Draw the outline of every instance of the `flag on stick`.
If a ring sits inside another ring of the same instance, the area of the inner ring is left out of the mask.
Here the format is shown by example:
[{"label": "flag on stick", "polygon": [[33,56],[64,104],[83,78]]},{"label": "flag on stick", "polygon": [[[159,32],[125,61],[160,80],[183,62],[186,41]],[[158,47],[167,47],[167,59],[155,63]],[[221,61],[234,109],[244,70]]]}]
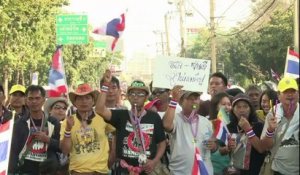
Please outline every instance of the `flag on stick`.
[{"label": "flag on stick", "polygon": [[192,175],[209,175],[209,174],[206,167],[204,162],[201,156],[200,151],[196,146],[195,151],[194,162],[192,171]]},{"label": "flag on stick", "polygon": [[49,74],[49,88],[48,97],[57,97],[61,96],[66,93],[67,93],[67,85],[65,77],[65,73],[64,68],[62,56],[62,46],[58,46],[52,58],[52,65]]},{"label": "flag on stick", "polygon": [[125,14],[121,14],[121,19],[119,18],[115,18],[113,19],[103,26],[98,28],[94,29],[93,33],[101,35],[106,35],[114,37],[114,39],[111,46],[111,50],[113,51],[118,40],[120,36],[120,33],[124,31],[125,27]]},{"label": "flag on stick", "polygon": [[12,119],[2,124],[0,124],[0,175],[7,175],[9,159],[10,150],[11,146],[11,140],[12,136],[14,119]]},{"label": "flag on stick", "polygon": [[221,107],[218,113],[217,119],[216,119],[212,121],[214,129],[214,133],[213,134],[217,139],[222,141],[226,146],[228,143],[228,138],[229,132],[226,125],[230,122],[230,119],[226,112],[224,107]]},{"label": "flag on stick", "polygon": [[298,78],[299,76],[299,54],[296,52],[292,50],[288,47],[287,55],[286,60],[285,67],[284,76],[290,76],[288,77]]}]

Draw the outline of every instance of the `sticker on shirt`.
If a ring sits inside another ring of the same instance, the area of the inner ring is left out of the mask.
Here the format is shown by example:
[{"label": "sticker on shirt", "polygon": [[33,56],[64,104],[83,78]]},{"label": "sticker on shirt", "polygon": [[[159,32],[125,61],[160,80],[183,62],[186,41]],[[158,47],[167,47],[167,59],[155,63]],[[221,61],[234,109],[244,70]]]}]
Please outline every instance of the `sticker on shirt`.
[{"label": "sticker on shirt", "polygon": [[[141,124],[141,133],[139,129],[138,128],[136,133],[132,126],[130,122],[127,122],[126,127],[126,129],[129,133],[130,134],[126,137],[124,137],[123,144],[124,144],[123,151],[123,155],[124,157],[133,158],[137,158],[142,151],[143,147],[142,144],[139,144],[140,140],[136,140],[142,138],[143,143],[144,141],[144,146],[146,151],[146,155],[148,156],[151,154],[149,150],[154,130],[154,125],[152,124]],[[136,134],[138,134],[139,137],[138,138]]]},{"label": "sticker on shirt", "polygon": [[47,159],[47,144],[43,142],[39,141],[35,139],[33,133],[34,133],[36,129],[32,128],[30,130],[30,137],[29,135],[28,140],[26,146],[30,146],[31,144],[31,149],[27,155],[26,154],[25,159],[34,161],[41,162]]},{"label": "sticker on shirt", "polygon": [[81,129],[76,131],[76,139],[74,145],[74,149],[75,147],[76,154],[88,153],[92,153],[96,151],[94,150],[100,150],[100,141],[95,129],[93,128],[88,127],[84,129],[82,127]]}]

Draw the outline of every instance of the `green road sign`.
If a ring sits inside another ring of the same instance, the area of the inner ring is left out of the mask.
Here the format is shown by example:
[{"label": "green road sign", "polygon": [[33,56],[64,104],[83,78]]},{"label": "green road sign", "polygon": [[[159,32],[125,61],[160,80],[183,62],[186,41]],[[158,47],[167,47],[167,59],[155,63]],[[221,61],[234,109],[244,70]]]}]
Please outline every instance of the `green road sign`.
[{"label": "green road sign", "polygon": [[97,48],[106,48],[107,47],[107,43],[104,41],[94,41],[94,47]]},{"label": "green road sign", "polygon": [[88,20],[87,15],[59,15],[57,16],[56,17],[56,43],[59,44],[88,44]]}]

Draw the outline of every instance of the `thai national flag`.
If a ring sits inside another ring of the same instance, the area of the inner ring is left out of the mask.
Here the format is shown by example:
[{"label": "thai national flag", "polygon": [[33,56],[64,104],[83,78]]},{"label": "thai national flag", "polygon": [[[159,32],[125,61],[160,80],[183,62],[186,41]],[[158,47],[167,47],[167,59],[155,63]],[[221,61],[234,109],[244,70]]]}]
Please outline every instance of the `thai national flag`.
[{"label": "thai national flag", "polygon": [[220,140],[226,144],[226,146],[228,142],[228,138],[229,132],[226,125],[230,122],[230,121],[229,117],[225,111],[224,107],[221,107],[218,113],[217,119],[212,121],[213,123],[214,131],[213,135],[219,140]]},{"label": "thai national flag", "polygon": [[61,96],[66,93],[67,93],[67,86],[65,78],[65,73],[63,64],[62,53],[62,48],[60,45],[55,52],[52,59],[52,65],[49,74],[49,78],[48,83],[49,81],[49,88],[48,97],[57,97]]},{"label": "thai national flag", "polygon": [[192,175],[208,175],[208,172],[203,160],[200,154],[200,152],[198,148],[196,146],[195,151],[194,162],[192,171]]},{"label": "thai national flag", "polygon": [[9,160],[9,155],[11,146],[11,142],[13,126],[13,120],[10,120],[3,124],[0,124],[0,175],[7,175],[8,166]]},{"label": "thai national flag", "polygon": [[294,78],[298,78],[299,76],[299,54],[294,51],[290,49],[289,48],[288,53],[286,59],[285,72],[284,76],[289,76]]},{"label": "thai national flag", "polygon": [[227,145],[228,143],[228,136],[229,132],[226,126],[222,120],[218,119],[216,119],[212,121],[213,123],[214,131],[213,135],[219,140],[220,140]]},{"label": "thai national flag", "polygon": [[94,29],[93,33],[103,35],[108,35],[114,37],[114,39],[111,46],[111,50],[113,51],[118,40],[120,36],[120,33],[124,31],[125,27],[125,14],[121,14],[121,18],[115,18],[110,21],[105,25],[101,27]]}]

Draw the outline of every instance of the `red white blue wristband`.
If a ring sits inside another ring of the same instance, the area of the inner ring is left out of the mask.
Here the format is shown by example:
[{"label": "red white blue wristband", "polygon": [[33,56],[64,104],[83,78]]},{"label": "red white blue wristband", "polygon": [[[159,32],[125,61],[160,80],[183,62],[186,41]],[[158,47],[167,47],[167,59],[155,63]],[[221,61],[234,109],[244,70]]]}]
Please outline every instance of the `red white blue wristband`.
[{"label": "red white blue wristband", "polygon": [[174,108],[175,109],[177,105],[177,101],[173,100],[170,100],[169,106],[170,108]]},{"label": "red white blue wristband", "polygon": [[254,131],[252,130],[254,129],[250,129],[250,130],[246,132],[247,136],[250,138],[254,137],[255,135]]},{"label": "red white blue wristband", "polygon": [[104,93],[108,92],[109,88],[108,86],[104,85],[102,85],[101,90],[101,92],[105,92]]}]

